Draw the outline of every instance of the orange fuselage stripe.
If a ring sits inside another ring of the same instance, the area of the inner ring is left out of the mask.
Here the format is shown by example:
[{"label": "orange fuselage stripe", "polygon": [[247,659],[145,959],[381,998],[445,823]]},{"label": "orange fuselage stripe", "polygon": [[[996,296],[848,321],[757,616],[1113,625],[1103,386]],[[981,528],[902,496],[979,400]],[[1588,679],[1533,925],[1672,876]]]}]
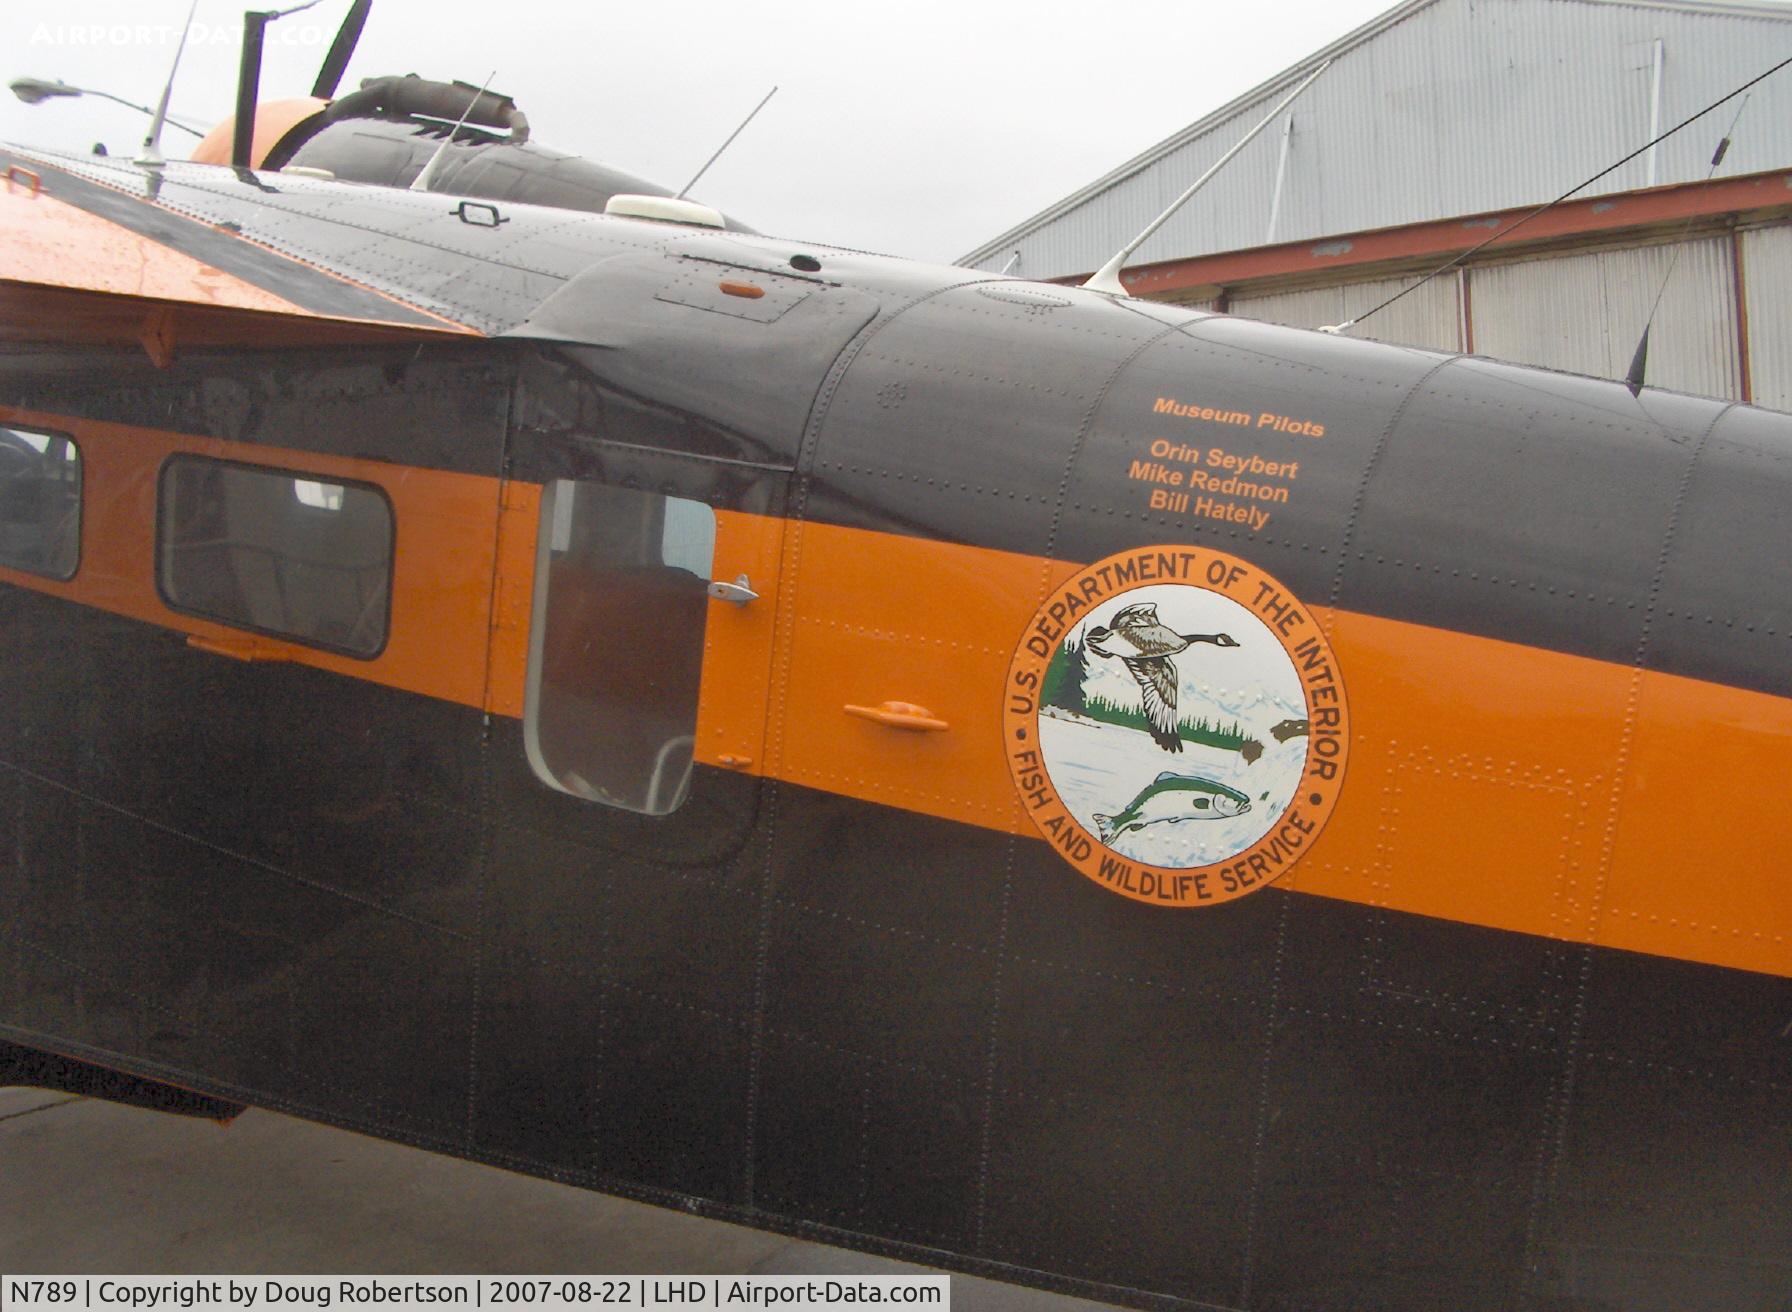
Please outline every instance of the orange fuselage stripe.
[{"label": "orange fuselage stripe", "polygon": [[[1781,822],[1792,728],[1792,699],[1349,611],[1320,612],[1350,701],[1353,742],[1342,798],[1323,835],[1280,886],[1348,901],[1557,938],[1792,976],[1792,839]],[[775,716],[769,771],[792,782],[923,813],[1032,836],[1006,769],[999,720],[1009,659],[1040,602],[1082,564],[804,522],[791,528],[786,666],[793,672]],[[920,703],[953,726],[951,733],[912,734],[842,714],[843,703],[874,705],[887,699]]]},{"label": "orange fuselage stripe", "polygon": [[[1792,975],[1792,840],[1780,821],[1792,724],[1792,699],[1364,614],[1321,612],[1350,702],[1354,737],[1341,803],[1320,838],[1282,887],[1388,909],[1780,975]],[[904,810],[1039,839],[1019,807],[1002,753],[1001,710],[1009,659],[1040,602],[1081,565],[921,538],[719,511],[715,577],[747,576],[760,599],[744,608],[716,602],[708,613],[698,759]],[[87,488],[82,569],[66,585],[0,569],[0,578],[190,634],[229,639],[235,631],[170,611],[154,591],[155,474],[166,455],[185,450],[382,485],[393,501],[399,529],[390,644],[372,662],[286,645],[291,660],[513,717],[522,715],[539,486],[180,436],[117,425],[0,410],[0,418],[73,432],[81,444]],[[950,729],[917,733],[846,713],[888,701],[919,704]]]},{"label": "orange fuselage stripe", "polygon": [[[155,587],[155,532],[158,469],[171,454],[185,453],[257,463],[306,475],[375,483],[387,492],[393,507],[397,538],[389,642],[380,656],[370,661],[272,640],[260,644],[293,661],[466,705],[488,703],[486,657],[489,634],[494,667],[509,669],[526,649],[527,633],[506,627],[515,617],[492,613],[493,575],[531,571],[537,488],[519,484],[506,499],[503,570],[498,569],[499,482],[487,478],[180,435],[87,419],[76,420],[0,408],[0,420],[71,433],[82,457],[83,498],[80,566],[73,580],[61,584],[0,567],[0,580],[22,584],[122,615],[227,644],[243,631],[171,610]],[[490,680],[489,702],[504,714],[521,715],[522,676]],[[511,530],[522,521],[529,525],[524,542]]]}]

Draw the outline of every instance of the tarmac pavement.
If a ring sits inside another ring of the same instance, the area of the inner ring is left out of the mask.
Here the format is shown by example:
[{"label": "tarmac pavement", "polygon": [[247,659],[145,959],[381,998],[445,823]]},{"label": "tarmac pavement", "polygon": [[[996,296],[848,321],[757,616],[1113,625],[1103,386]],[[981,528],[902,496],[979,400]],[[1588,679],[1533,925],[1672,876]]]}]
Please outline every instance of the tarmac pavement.
[{"label": "tarmac pavement", "polygon": [[[248,1110],[229,1126],[39,1089],[0,1089],[0,1273],[233,1274],[900,1274],[928,1268],[772,1234],[528,1177],[260,1110]],[[1102,1304],[963,1275],[952,1276],[953,1312],[1099,1312]]]}]

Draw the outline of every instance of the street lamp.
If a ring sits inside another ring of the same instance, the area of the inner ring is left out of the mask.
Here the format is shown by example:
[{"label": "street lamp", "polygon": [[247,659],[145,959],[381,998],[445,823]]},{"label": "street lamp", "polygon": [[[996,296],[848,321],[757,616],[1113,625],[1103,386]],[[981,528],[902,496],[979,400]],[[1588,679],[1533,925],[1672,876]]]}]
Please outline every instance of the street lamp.
[{"label": "street lamp", "polygon": [[[64,82],[24,77],[9,82],[9,87],[18,99],[29,105],[36,105],[50,99],[88,95],[103,98],[125,106],[152,117],[154,112],[148,107],[131,102],[109,92],[73,86]],[[167,121],[197,137],[204,137],[204,132],[170,117]]]}]

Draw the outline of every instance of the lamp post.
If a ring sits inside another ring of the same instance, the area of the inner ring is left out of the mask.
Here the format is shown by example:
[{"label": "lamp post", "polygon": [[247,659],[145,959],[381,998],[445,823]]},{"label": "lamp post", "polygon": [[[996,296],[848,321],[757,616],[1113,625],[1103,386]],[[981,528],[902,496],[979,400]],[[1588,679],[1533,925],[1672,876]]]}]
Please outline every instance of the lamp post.
[{"label": "lamp post", "polygon": [[[149,107],[131,102],[111,93],[90,88],[77,87],[64,82],[22,77],[7,84],[17,98],[28,105],[35,105],[54,98],[70,98],[84,96],[94,96],[112,101],[153,117],[153,112]],[[196,137],[203,137],[204,132],[170,117],[167,121]]]}]

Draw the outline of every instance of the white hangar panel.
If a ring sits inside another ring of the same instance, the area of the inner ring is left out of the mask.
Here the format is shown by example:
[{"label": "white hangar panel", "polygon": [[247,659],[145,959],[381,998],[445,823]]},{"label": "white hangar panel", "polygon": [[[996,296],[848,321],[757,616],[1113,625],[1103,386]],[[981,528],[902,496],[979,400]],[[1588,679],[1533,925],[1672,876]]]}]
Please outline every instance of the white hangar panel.
[{"label": "white hangar panel", "polygon": [[1646,379],[1649,385],[1737,400],[1741,391],[1733,261],[1728,235],[1656,245],[1603,250],[1472,269],[1469,276],[1469,301],[1475,354],[1607,378],[1624,378],[1658,290],[1667,282],[1654,318]]},{"label": "white hangar panel", "polygon": [[[1274,124],[1140,250],[1134,263],[1148,263],[1512,208],[1546,201],[1607,165],[1792,52],[1792,7],[1772,4],[1662,3],[1636,0],[1410,0],[964,257],[963,265],[1000,270],[1018,250],[1015,276],[1044,279],[1091,271],[1134,235],[1326,57],[1336,61],[1294,107],[1282,171],[1285,121]],[[1781,77],[1756,87],[1718,177],[1778,168],[1792,153],[1792,79]],[[1730,113],[1723,110],[1599,181],[1589,195],[1703,180]]]},{"label": "white hangar panel", "polygon": [[[1417,281],[1419,274],[1407,278],[1366,280],[1332,286],[1234,298],[1228,308],[1235,315],[1294,327],[1312,328],[1339,323],[1364,313]],[[1462,350],[1459,281],[1454,272],[1435,278],[1348,332],[1354,337],[1447,351]]]},{"label": "white hangar panel", "polygon": [[1741,233],[1741,256],[1747,290],[1746,319],[1748,336],[1752,401],[1758,405],[1792,411],[1792,226],[1783,224]]}]

